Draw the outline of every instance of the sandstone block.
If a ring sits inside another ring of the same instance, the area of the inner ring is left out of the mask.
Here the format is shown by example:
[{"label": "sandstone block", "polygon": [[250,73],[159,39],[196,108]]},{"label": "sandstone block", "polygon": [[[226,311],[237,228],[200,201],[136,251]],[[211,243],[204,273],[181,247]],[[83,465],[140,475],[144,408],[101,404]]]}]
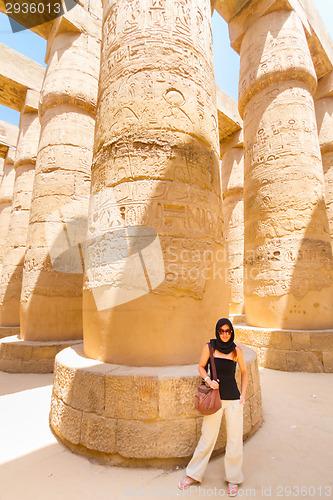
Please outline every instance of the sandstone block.
[{"label": "sandstone block", "polygon": [[66,404],[70,404],[71,395],[73,388],[74,383],[75,371],[73,368],[64,365],[61,363],[59,363],[56,358],[55,363],[53,383],[53,393]]},{"label": "sandstone block", "polygon": [[196,419],[185,419],[187,420],[150,422],[118,420],[117,437],[117,452],[126,457],[149,458],[160,458],[185,457],[189,456],[193,453],[196,442]]},{"label": "sandstone block", "polygon": [[53,359],[43,360],[44,359],[38,360],[32,360],[34,359],[26,361],[22,361],[21,368],[20,372],[23,373],[40,373],[38,374],[52,373],[54,369],[54,361]]},{"label": "sandstone block", "polygon": [[105,376],[105,416],[114,418],[131,419],[133,414],[133,376],[128,376],[116,377],[112,376]]},{"label": "sandstone block", "polygon": [[74,408],[87,412],[93,412],[100,414],[104,412],[105,402],[105,378],[103,375],[87,370],[81,370],[79,369],[75,371],[73,384],[69,396],[69,404]]},{"label": "sandstone block", "polygon": [[251,363],[250,368],[252,377],[253,387],[253,392],[256,393],[260,388],[260,378],[257,360],[256,359],[254,363]]},{"label": "sandstone block", "polygon": [[47,359],[51,360],[53,365],[54,358],[61,348],[57,346],[48,345],[42,346],[44,345],[35,345],[37,346],[32,346],[32,359],[36,360]]},{"label": "sandstone block", "polygon": [[179,378],[161,378],[159,381],[159,417],[164,420],[173,420],[179,418],[184,418],[197,417],[198,413],[194,406],[194,396],[201,379],[201,377],[183,377]]},{"label": "sandstone block", "polygon": [[313,350],[320,351],[333,351],[333,330],[327,330],[326,332],[324,331],[317,331],[311,332],[311,347]]},{"label": "sandstone block", "polygon": [[19,343],[21,342],[9,342],[5,344],[4,345],[4,358],[8,359],[12,359],[24,361],[31,360],[32,356],[32,346],[31,346]]},{"label": "sandstone block", "polygon": [[246,404],[244,408],[243,415],[243,435],[246,436],[251,432],[253,425],[251,415],[251,402],[252,398],[250,398],[250,399],[246,401]]},{"label": "sandstone block", "polygon": [[59,431],[62,436],[70,442],[74,444],[79,444],[80,440],[81,428],[82,412],[74,409],[65,404],[53,393],[51,403],[50,422],[51,426],[57,431]]},{"label": "sandstone block", "polygon": [[251,417],[251,424],[253,428],[255,426],[262,421],[262,403],[261,392],[259,389],[252,397],[249,401],[250,405]]},{"label": "sandstone block", "polygon": [[99,451],[105,453],[114,453],[116,450],[116,438],[117,422],[115,419],[107,418],[90,413],[86,413],[84,412],[82,417],[81,438],[80,443],[90,449]]},{"label": "sandstone block", "polygon": [[270,343],[268,347],[272,346],[273,347],[277,349],[291,349],[292,345],[292,341],[290,331],[281,330],[280,331],[276,331],[268,332],[268,337],[270,337]]},{"label": "sandstone block", "polygon": [[268,368],[280,370],[287,371],[286,351],[276,349],[260,348],[259,361],[260,366],[266,367]]},{"label": "sandstone block", "polygon": [[22,362],[21,360],[6,359],[2,358],[0,353],[0,371],[2,371],[10,373],[19,373],[21,372]]},{"label": "sandstone block", "polygon": [[287,371],[294,371],[317,372],[323,372],[323,364],[322,353],[301,351],[286,351],[285,354],[287,367]]},{"label": "sandstone block", "polygon": [[333,373],[333,352],[331,351],[327,351],[329,352],[323,352],[323,360],[324,372],[329,373]]},{"label": "sandstone block", "polygon": [[294,350],[309,350],[311,347],[311,334],[308,330],[308,332],[303,332],[299,331],[301,332],[291,332],[292,345],[291,349]]}]

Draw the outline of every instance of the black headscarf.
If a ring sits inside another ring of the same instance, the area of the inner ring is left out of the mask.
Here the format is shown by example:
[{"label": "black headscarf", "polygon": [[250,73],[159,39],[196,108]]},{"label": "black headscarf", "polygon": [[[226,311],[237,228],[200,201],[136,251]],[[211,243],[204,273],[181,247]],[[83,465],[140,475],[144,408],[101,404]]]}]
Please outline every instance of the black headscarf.
[{"label": "black headscarf", "polygon": [[[236,347],[236,345],[234,342],[234,329],[232,324],[230,320],[226,318],[222,318],[217,321],[215,332],[216,338],[217,339],[211,339],[210,342],[213,348],[224,354],[228,354],[232,352]],[[219,335],[218,329],[223,325],[228,325],[231,331],[231,335],[229,340],[227,342],[223,342],[220,338],[220,333]]]}]

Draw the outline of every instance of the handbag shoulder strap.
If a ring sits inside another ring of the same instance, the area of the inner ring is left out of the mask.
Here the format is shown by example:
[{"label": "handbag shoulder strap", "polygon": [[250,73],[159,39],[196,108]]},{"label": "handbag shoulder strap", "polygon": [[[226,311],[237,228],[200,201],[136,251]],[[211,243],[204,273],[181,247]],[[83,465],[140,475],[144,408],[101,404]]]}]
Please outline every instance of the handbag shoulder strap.
[{"label": "handbag shoulder strap", "polygon": [[208,343],[209,350],[210,354],[210,358],[211,366],[212,370],[213,380],[217,380],[217,375],[215,363],[213,355],[213,351],[212,347],[210,343]]}]

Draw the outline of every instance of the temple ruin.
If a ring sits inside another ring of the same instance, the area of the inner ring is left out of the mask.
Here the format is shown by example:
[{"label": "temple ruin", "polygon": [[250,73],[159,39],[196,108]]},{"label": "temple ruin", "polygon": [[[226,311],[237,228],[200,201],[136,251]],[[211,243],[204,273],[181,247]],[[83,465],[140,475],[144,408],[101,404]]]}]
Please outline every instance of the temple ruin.
[{"label": "temple ruin", "polygon": [[[333,137],[333,44],[310,0],[103,0],[83,0],[62,16],[30,29],[47,40],[46,69],[0,43],[0,103],[20,111],[19,128],[0,121],[0,370],[11,372],[55,373],[49,426],[71,450],[111,464],[164,466],[187,463],[199,439],[201,419],[192,402],[199,379],[197,365],[202,346],[211,337],[218,317],[229,316],[235,324],[236,340],[243,346],[249,377],[244,418],[244,439],[254,433],[263,423],[258,365],[286,371],[333,372],[333,262],[332,258],[333,212]],[[210,17],[215,9],[228,22],[231,47],[240,55],[239,94],[238,103],[215,86]],[[214,451],[221,452],[225,446],[225,429],[223,425]],[[0,0],[0,11],[6,13],[5,3]]]}]

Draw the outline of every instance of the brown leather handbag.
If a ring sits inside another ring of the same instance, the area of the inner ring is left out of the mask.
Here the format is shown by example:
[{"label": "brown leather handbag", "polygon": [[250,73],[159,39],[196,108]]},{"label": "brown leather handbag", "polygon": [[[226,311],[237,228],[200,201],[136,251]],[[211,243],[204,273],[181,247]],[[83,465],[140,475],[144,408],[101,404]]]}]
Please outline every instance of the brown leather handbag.
[{"label": "brown leather handbag", "polygon": [[[214,389],[207,387],[206,382],[202,381],[199,386],[194,400],[194,404],[197,410],[204,415],[210,415],[218,411],[221,407],[221,400],[220,398],[219,389]],[[209,350],[210,354],[210,359],[213,377],[213,380],[217,380],[216,368],[214,359],[212,346],[208,343]]]}]

